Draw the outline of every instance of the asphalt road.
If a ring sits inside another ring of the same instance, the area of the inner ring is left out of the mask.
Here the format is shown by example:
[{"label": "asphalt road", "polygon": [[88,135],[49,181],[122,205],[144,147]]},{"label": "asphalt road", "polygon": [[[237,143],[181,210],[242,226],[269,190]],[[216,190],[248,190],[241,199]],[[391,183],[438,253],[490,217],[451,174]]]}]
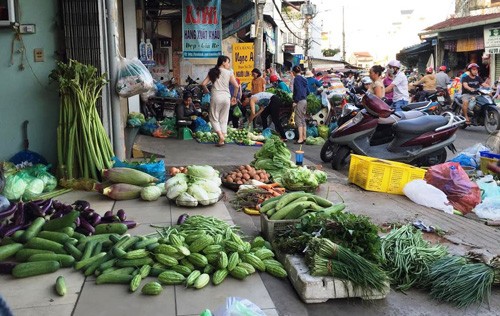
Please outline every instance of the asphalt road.
[{"label": "asphalt road", "polygon": [[[500,136],[498,137],[498,141],[496,141],[495,135],[491,136],[486,131],[484,127],[477,127],[473,126],[465,129],[459,129],[457,132],[457,138],[454,144],[457,150],[455,154],[448,150],[447,151],[448,154],[447,159],[451,159],[464,150],[479,143],[484,145],[492,143],[497,144],[497,148],[491,148],[497,152],[500,150]],[[305,158],[317,164],[321,164],[325,167],[331,167],[329,163],[325,163],[321,161],[320,156],[321,146],[311,146],[305,145],[301,147],[304,152]],[[297,145],[290,142],[289,141],[288,146],[292,151],[298,150],[300,145]],[[341,173],[347,175],[347,169]]]}]

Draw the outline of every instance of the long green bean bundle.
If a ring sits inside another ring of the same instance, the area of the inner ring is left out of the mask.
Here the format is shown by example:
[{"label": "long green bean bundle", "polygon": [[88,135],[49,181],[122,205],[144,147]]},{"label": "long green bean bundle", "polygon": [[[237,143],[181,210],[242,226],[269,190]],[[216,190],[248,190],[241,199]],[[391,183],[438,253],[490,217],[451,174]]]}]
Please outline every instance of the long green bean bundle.
[{"label": "long green bean bundle", "polygon": [[467,307],[477,303],[489,302],[489,298],[491,294],[491,289],[495,276],[495,272],[493,268],[483,263],[468,263],[465,258],[456,256],[449,256],[438,260],[433,264],[429,276],[429,282],[431,289],[430,295],[435,299],[452,303],[460,307]]},{"label": "long green bean bundle", "polygon": [[365,291],[377,290],[383,292],[387,287],[388,278],[386,274],[380,267],[348,249],[334,243],[328,239],[324,238],[314,238],[310,240],[307,258],[306,258],[312,275],[317,276],[332,276],[342,279],[351,281],[354,285],[362,287]]},{"label": "long green bean bundle", "polygon": [[388,272],[393,284],[397,285],[397,288],[403,291],[415,286],[421,286],[430,271],[430,266],[437,260],[447,255],[447,249],[440,245],[431,246],[428,242],[424,240],[422,232],[418,231],[410,225],[405,225],[398,229],[392,230],[389,234],[382,238],[382,256],[384,263],[384,269]]}]

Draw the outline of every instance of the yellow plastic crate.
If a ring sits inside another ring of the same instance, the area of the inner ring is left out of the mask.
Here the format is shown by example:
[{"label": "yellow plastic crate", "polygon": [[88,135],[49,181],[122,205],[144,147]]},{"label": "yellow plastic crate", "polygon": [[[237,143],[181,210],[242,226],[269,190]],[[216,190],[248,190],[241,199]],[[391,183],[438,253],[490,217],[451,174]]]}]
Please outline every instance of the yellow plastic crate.
[{"label": "yellow plastic crate", "polygon": [[426,170],[402,163],[386,160],[352,154],[350,163],[348,180],[366,190],[403,195],[403,187],[409,182],[416,179],[423,179],[425,175]]}]

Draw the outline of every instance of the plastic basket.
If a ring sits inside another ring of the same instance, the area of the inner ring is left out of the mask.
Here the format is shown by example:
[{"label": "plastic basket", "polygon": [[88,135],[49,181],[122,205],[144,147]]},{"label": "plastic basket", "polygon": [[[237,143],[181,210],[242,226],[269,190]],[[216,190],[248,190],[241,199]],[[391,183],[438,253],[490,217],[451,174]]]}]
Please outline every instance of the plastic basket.
[{"label": "plastic basket", "polygon": [[494,172],[490,171],[487,167],[489,163],[492,163],[496,164],[500,158],[500,154],[495,154],[488,151],[480,151],[480,170],[481,170],[483,174],[495,174]]},{"label": "plastic basket", "polygon": [[299,219],[287,220],[272,220],[268,219],[267,215],[263,214],[261,214],[261,232],[264,238],[270,242],[274,240],[275,235],[279,232],[285,230],[286,226],[295,224],[301,221]]},{"label": "plastic basket", "polygon": [[424,178],[426,170],[402,163],[386,160],[352,154],[351,157],[348,180],[366,190],[386,193],[403,195],[403,188],[410,181]]}]

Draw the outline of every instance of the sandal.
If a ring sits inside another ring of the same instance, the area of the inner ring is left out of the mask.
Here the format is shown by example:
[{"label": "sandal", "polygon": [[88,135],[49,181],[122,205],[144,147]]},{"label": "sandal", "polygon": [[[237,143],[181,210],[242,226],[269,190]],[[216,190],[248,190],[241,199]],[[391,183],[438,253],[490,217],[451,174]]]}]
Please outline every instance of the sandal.
[{"label": "sandal", "polygon": [[218,143],[214,146],[218,147],[222,147],[226,144],[224,143]]},{"label": "sandal", "polygon": [[294,144],[304,144],[305,142],[305,140],[301,142],[297,140],[298,141],[294,141]]}]

